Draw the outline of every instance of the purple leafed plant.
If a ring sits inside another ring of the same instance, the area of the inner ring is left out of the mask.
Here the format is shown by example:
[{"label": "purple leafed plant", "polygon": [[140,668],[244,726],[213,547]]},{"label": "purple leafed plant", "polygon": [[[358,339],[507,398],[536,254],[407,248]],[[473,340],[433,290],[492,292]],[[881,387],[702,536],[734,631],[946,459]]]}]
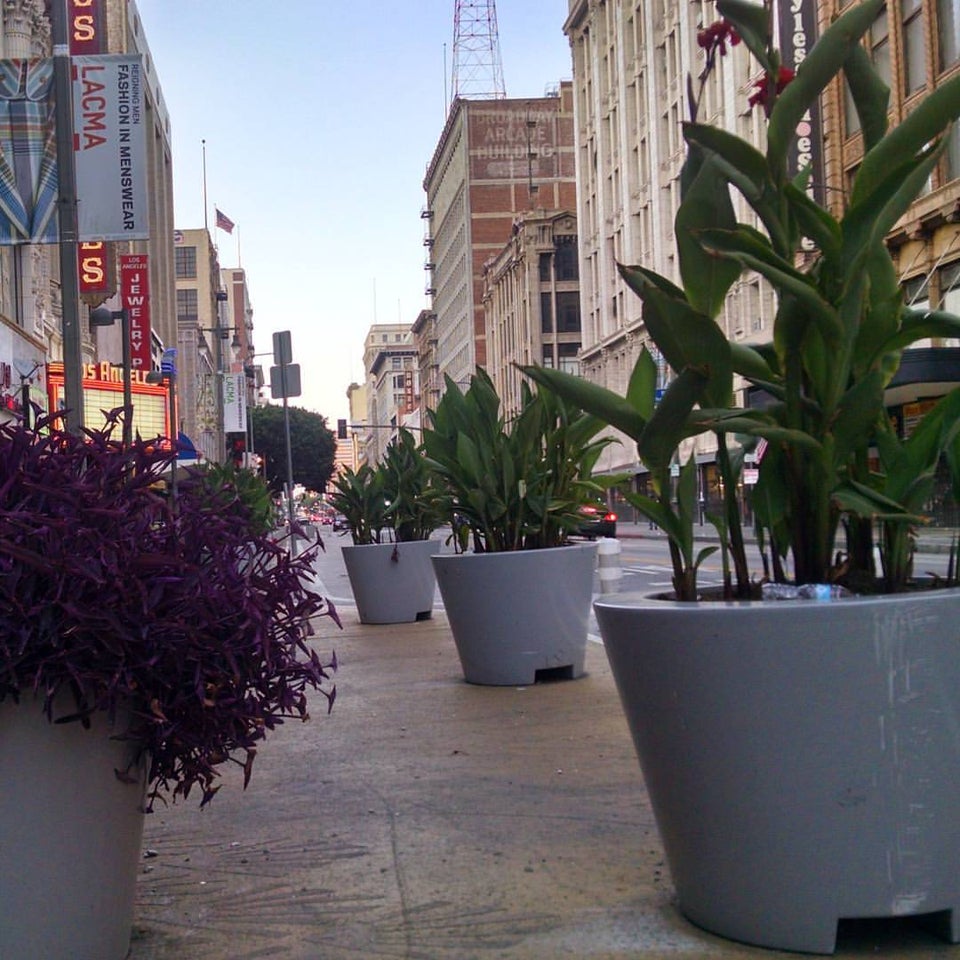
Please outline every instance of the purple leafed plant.
[{"label": "purple leafed plant", "polygon": [[325,663],[308,643],[314,617],[327,616],[340,625],[334,607],[312,590],[311,551],[295,556],[254,522],[242,497],[222,476],[195,471],[179,481],[176,502],[168,497],[162,476],[176,460],[156,442],[137,441],[126,448],[113,438],[114,414],[104,431],[85,430],[82,438],[62,431],[53,417],[41,417],[32,429],[17,423],[0,426],[0,700],[39,698],[52,722],[85,722],[93,711],[133,707],[130,735],[140,744],[148,766],[148,810],[163,794],[184,798],[198,785],[203,806],[215,795],[221,764],[237,763],[247,785],[259,742],[287,718],[308,719],[308,693],[319,692],[329,712],[334,700],[335,655]]}]

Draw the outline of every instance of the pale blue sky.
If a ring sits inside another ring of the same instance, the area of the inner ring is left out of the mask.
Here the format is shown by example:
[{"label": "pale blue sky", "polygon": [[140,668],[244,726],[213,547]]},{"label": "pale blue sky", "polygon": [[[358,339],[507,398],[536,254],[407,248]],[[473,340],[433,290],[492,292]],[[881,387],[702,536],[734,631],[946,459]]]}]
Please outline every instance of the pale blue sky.
[{"label": "pale blue sky", "polygon": [[[452,64],[455,0],[375,0],[362,3],[298,0],[265,4],[260,0],[137,0],[172,123],[176,227],[183,229],[204,226],[202,140],[206,143],[206,180],[209,226],[214,229],[214,204],[239,226],[232,236],[214,230],[223,266],[236,266],[238,256],[249,277],[257,351],[271,351],[274,331],[291,330],[295,362],[301,365],[303,396],[290,402],[324,414],[331,425],[348,414],[345,392],[351,380],[362,382],[362,341],[371,323],[413,322],[424,305],[423,177],[443,127]],[[569,10],[567,0],[498,0],[497,17],[507,97],[536,97],[572,74],[569,46],[561,28]],[[269,368],[270,356],[257,360]]]}]

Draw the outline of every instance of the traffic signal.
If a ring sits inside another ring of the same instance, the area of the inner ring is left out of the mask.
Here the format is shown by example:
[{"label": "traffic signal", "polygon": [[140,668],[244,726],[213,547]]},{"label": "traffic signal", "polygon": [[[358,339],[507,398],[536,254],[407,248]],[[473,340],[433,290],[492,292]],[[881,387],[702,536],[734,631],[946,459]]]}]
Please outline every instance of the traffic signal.
[{"label": "traffic signal", "polygon": [[231,460],[235,467],[239,468],[245,466],[246,441],[246,437],[242,435],[231,437],[229,441],[229,455]]},{"label": "traffic signal", "polygon": [[343,440],[347,439],[347,419],[338,419],[337,424],[337,438]]}]

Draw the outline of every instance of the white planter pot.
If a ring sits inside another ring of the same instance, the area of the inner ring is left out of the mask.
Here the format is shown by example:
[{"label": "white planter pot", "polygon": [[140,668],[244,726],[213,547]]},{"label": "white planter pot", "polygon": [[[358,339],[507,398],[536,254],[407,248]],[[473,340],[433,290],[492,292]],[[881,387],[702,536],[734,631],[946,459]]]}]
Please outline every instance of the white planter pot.
[{"label": "white planter pot", "polygon": [[[105,715],[93,716],[90,730],[78,723],[50,724],[37,701],[24,697],[18,706],[8,699],[0,705],[0,951],[3,960],[122,960],[128,954],[143,828],[144,783],[121,783],[113,771],[127,768],[133,746],[114,739]],[[63,699],[59,713],[67,713],[72,700]]]},{"label": "white planter pot", "polygon": [[637,751],[683,913],[700,926],[727,937],[767,947],[817,953],[834,951],[838,919],[935,914],[947,939],[960,939],[960,591],[945,590],[829,602],[681,603],[628,594],[600,599],[594,607]]},{"label": "white planter pot", "polygon": [[558,671],[572,678],[582,676],[597,546],[594,542],[547,549],[483,554],[446,554],[433,557],[434,569],[466,680],[471,683],[500,685],[525,685],[535,683],[538,671]]},{"label": "white planter pot", "polygon": [[360,621],[366,624],[384,624],[410,622],[431,618],[436,584],[430,557],[439,552],[441,545],[439,539],[391,544],[345,545],[341,549],[357,608]]}]

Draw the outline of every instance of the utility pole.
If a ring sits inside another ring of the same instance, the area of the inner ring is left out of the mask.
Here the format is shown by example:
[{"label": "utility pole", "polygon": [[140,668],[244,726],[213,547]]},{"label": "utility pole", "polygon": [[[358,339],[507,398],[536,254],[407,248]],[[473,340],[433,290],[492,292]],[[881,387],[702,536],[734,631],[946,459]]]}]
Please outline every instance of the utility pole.
[{"label": "utility pole", "polygon": [[84,425],[82,380],[81,331],[79,316],[78,239],[78,221],[74,143],[71,66],[67,10],[67,0],[51,0],[50,11],[53,46],[56,137],[58,176],[58,213],[65,401],[68,429],[75,434],[81,433]]}]

